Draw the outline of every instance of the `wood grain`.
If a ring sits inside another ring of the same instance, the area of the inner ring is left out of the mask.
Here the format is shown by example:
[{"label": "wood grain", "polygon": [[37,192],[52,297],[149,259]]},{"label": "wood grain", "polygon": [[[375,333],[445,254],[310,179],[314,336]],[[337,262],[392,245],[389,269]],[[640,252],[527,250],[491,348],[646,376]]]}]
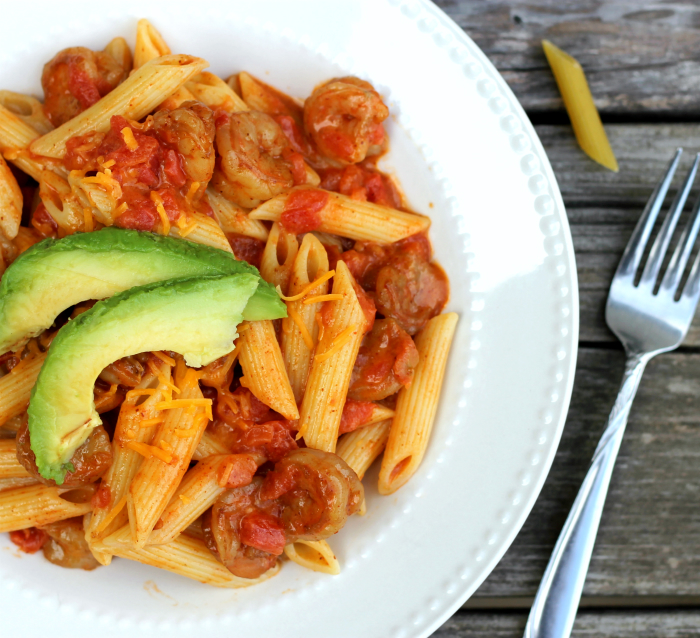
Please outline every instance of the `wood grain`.
[{"label": "wood grain", "polygon": [[624,0],[494,0],[488,2],[468,0],[436,0],[436,4],[455,20],[495,64],[528,111],[561,110],[563,106],[540,46],[541,39],[547,38],[579,60],[585,69],[597,106],[604,114],[655,113],[694,113],[700,106],[700,59],[697,55],[700,45],[700,6],[693,0],[659,2]]}]

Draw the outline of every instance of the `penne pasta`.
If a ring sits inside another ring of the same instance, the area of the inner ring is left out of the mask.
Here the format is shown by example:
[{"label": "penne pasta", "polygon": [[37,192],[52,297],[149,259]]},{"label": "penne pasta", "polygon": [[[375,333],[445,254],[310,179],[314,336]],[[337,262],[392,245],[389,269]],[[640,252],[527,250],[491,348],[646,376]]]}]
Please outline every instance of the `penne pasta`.
[{"label": "penne pasta", "polygon": [[237,82],[243,99],[249,108],[272,115],[291,115],[300,124],[303,117],[303,106],[292,98],[259,81],[247,72],[240,72],[237,77]]},{"label": "penne pasta", "polygon": [[45,352],[35,355],[30,355],[11,371],[0,379],[0,426],[11,418],[19,415],[27,409],[31,392],[46,357]]},{"label": "penne pasta", "polygon": [[33,140],[39,137],[40,133],[9,109],[0,104],[0,151],[7,160],[38,181],[42,170],[47,166],[43,163],[38,161],[26,151]]},{"label": "penne pasta", "polygon": [[427,447],[436,413],[443,379],[451,345],[458,318],[455,313],[445,313],[432,318],[416,337],[415,341],[420,357],[411,385],[400,390],[393,420],[382,462],[379,478],[379,493],[384,494],[391,494],[407,482],[419,467]]},{"label": "penne pasta", "polygon": [[[318,230],[355,240],[373,241],[379,243],[393,243],[422,232],[426,232],[430,226],[430,218],[364,201],[358,201],[337,193],[328,192],[328,202],[319,213],[321,222]],[[280,221],[289,194],[285,193],[268,200],[250,212],[251,219],[270,221]],[[303,186],[295,188],[309,188]]]},{"label": "penne pasta", "polygon": [[251,586],[267,580],[279,571],[279,564],[258,578],[248,579],[235,576],[214,557],[202,540],[183,534],[170,543],[163,545],[150,545],[140,549],[131,544],[129,527],[125,527],[103,540],[98,546],[99,549],[117,556],[163,569],[209,585],[228,588],[237,588]]},{"label": "penne pasta", "polygon": [[6,239],[12,240],[17,236],[22,216],[23,196],[15,178],[4,159],[0,155],[0,231]]},{"label": "penne pasta", "polygon": [[332,318],[325,327],[323,335],[317,344],[300,412],[299,432],[308,447],[331,452],[335,451],[340,421],[347,394],[353,367],[364,333],[365,317],[353,287],[353,278],[344,262],[338,261],[332,293],[342,295],[342,299],[332,302]]},{"label": "penne pasta", "polygon": [[31,152],[37,155],[62,159],[66,150],[66,142],[72,137],[94,131],[105,132],[109,129],[110,117],[119,114],[130,119],[139,120],[170,96],[188,80],[209,64],[203,59],[185,55],[167,55],[152,60],[139,68],[126,80],[92,106],[56,129],[32,142],[30,146]]},{"label": "penne pasta", "polygon": [[34,97],[27,95],[4,90],[0,90],[0,105],[14,114],[26,124],[30,127],[39,135],[52,131],[54,127],[50,122],[44,112],[42,103]]},{"label": "penne pasta", "polygon": [[361,480],[365,473],[385,448],[391,426],[393,420],[389,419],[363,427],[342,436],[338,441],[336,452],[356,473]]},{"label": "penne pasta", "polygon": [[207,188],[206,194],[209,203],[222,230],[226,233],[233,233],[255,238],[260,240],[266,242],[268,238],[269,232],[264,223],[250,218],[247,211],[227,199],[213,188]]},{"label": "penne pasta", "polygon": [[240,352],[239,359],[243,370],[245,386],[262,402],[283,416],[286,420],[294,420],[299,418],[299,413],[286,371],[284,363],[273,325],[270,320],[245,323],[249,328],[239,333]]},{"label": "penne pasta", "polygon": [[187,219],[182,219],[182,228],[176,224],[171,226],[169,234],[174,237],[180,237],[192,242],[209,246],[231,253],[233,252],[229,242],[217,221],[201,213],[194,213]]},{"label": "penne pasta", "polygon": [[219,110],[227,112],[237,112],[250,110],[248,106],[242,98],[225,82],[217,76],[208,72],[204,72],[191,79],[185,86],[195,99],[207,105],[213,110]]},{"label": "penne pasta", "polygon": [[84,207],[66,179],[50,170],[43,170],[40,176],[39,191],[41,200],[47,211],[66,235],[85,230],[85,219]]},{"label": "penne pasta", "polygon": [[284,551],[287,558],[301,566],[311,570],[337,576],[340,572],[340,566],[338,561],[331,548],[325,540],[315,541],[300,540],[285,546]]},{"label": "penne pasta", "polygon": [[153,59],[171,54],[171,51],[158,30],[146,19],[140,19],[137,24],[136,39],[133,62],[133,69],[137,70],[145,64]]},{"label": "penne pasta", "polygon": [[619,172],[618,164],[606,134],[583,70],[578,61],[547,40],[542,40],[544,52],[555,78],[577,140],[583,151],[593,160],[614,172]]},{"label": "penne pasta", "polygon": [[126,41],[123,37],[116,37],[109,42],[104,49],[105,52],[118,62],[121,67],[128,73],[132,70],[133,64],[133,59],[131,51]]},{"label": "penne pasta", "polygon": [[228,448],[218,439],[207,430],[205,430],[193,455],[193,460],[200,461],[210,456],[224,454],[228,454],[229,452]]},{"label": "penne pasta", "polygon": [[0,439],[0,479],[26,478],[31,476],[24,467],[19,462],[17,458],[17,449],[15,439]]},{"label": "penne pasta", "polygon": [[299,245],[295,235],[286,231],[279,223],[273,223],[261,260],[260,271],[262,278],[276,287],[279,286],[283,294],[286,294],[292,272],[292,268],[298,252]]},{"label": "penne pasta", "polygon": [[[303,299],[287,302],[288,317],[282,321],[281,349],[290,383],[296,402],[300,403],[303,397],[309,374],[314,346],[317,340],[319,327],[316,321],[316,313],[321,309],[321,303],[305,304]],[[306,234],[293,264],[288,293],[293,297],[307,289],[310,283],[328,273],[328,256],[325,249],[314,235]],[[328,281],[322,281],[318,286],[309,290],[306,296],[325,295],[328,290]]]},{"label": "penne pasta", "polygon": [[10,489],[0,492],[0,532],[14,531],[44,525],[77,516],[81,516],[92,510],[92,505],[88,503],[73,503],[60,497],[61,488],[39,484]]},{"label": "penne pasta", "polygon": [[[127,504],[134,545],[144,547],[154,526],[174,494],[188,467],[208,420],[205,407],[199,404],[203,398],[194,369],[185,368],[186,372],[176,372],[176,385],[180,390],[177,401],[189,402],[189,407],[175,407],[166,410],[164,421],[158,428],[151,445],[133,443],[129,446],[146,455],[129,488]],[[165,408],[162,402],[154,404],[156,409]],[[180,362],[178,366],[184,369],[184,363]]]},{"label": "penne pasta", "polygon": [[186,474],[160,518],[159,527],[150,534],[148,544],[163,544],[171,542],[193,522],[201,516],[215,501],[222,492],[226,490],[225,481],[220,480],[222,472],[232,460],[232,455],[218,455],[211,456],[200,462]]},{"label": "penne pasta", "polygon": [[13,478],[0,478],[0,492],[18,487],[22,487],[36,485],[40,484],[38,480],[33,477],[29,476]]}]

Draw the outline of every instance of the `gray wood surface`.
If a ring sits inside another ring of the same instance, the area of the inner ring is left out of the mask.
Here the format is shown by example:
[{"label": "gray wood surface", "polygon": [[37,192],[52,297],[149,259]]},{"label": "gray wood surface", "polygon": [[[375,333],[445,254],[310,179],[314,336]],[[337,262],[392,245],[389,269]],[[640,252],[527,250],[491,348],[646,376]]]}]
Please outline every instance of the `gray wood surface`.
[{"label": "gray wood surface", "polygon": [[695,0],[657,2],[625,0],[437,0],[436,4],[455,20],[495,63],[526,109],[537,112],[561,109],[562,103],[540,46],[542,38],[549,39],[579,60],[585,69],[597,105],[604,114],[675,113],[694,114],[700,106],[700,60],[697,55],[700,45],[700,7]]}]

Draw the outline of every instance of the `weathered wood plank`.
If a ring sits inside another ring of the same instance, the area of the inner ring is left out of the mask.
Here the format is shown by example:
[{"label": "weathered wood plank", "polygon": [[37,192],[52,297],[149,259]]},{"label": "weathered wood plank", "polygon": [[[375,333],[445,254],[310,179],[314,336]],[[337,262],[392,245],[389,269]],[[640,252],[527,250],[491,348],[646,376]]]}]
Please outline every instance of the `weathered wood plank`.
[{"label": "weathered wood plank", "polygon": [[[582,610],[578,614],[572,634],[573,638],[697,638],[700,625],[700,610],[612,610],[598,611]],[[527,613],[460,612],[447,621],[438,631],[433,634],[433,638],[522,638],[527,618]]]},{"label": "weathered wood plank", "polygon": [[[585,596],[691,595],[700,592],[700,509],[697,505],[700,488],[700,355],[668,354],[652,360],[642,381],[616,467],[584,591]],[[572,403],[566,428],[553,466],[539,499],[521,532],[500,563],[471,600],[475,603],[479,597],[516,596],[534,596],[559,532],[582,481],[614,400],[622,374],[624,359],[622,352],[582,348],[580,352]]]},{"label": "weathered wood plank", "polygon": [[596,103],[603,113],[628,113],[637,112],[688,113],[697,112],[700,105],[700,59],[696,56],[700,45],[700,7],[695,0],[672,0],[661,3],[650,0],[536,0],[491,0],[487,3],[468,0],[435,0],[437,4],[470,35],[499,69],[525,108],[534,111],[562,109],[561,100],[540,46],[541,39],[548,38],[579,60],[586,71]]}]

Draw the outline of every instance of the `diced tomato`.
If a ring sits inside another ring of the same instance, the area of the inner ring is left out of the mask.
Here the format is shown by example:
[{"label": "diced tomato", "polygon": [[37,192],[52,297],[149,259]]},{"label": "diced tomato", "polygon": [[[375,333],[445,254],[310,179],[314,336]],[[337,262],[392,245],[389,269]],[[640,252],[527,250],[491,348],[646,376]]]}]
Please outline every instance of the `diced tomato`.
[{"label": "diced tomato", "polygon": [[214,120],[215,122],[215,126],[218,128],[222,127],[229,123],[230,117],[227,112],[222,110],[218,110],[215,114]]},{"label": "diced tomato", "polygon": [[181,209],[178,203],[176,195],[173,189],[169,188],[166,188],[156,191],[161,197],[163,201],[163,206],[166,212],[168,219],[172,222],[176,221],[182,213]]},{"label": "diced tomato", "polygon": [[296,234],[310,232],[319,228],[322,222],[320,213],[328,203],[329,197],[327,192],[317,189],[302,189],[292,191],[287,198],[284,210],[281,216],[280,223],[290,232]]},{"label": "diced tomato", "polygon": [[374,404],[370,402],[360,401],[356,401],[351,399],[347,399],[342,413],[338,435],[354,431],[369,421],[374,411]]},{"label": "diced tomato", "polygon": [[232,465],[226,464],[222,470],[224,471],[229,470],[228,476],[222,478],[226,488],[233,488],[242,487],[250,484],[257,470],[257,465],[254,459],[249,454],[235,454],[232,459]]},{"label": "diced tomato", "polygon": [[277,517],[261,511],[257,511],[243,517],[240,522],[240,529],[239,533],[241,542],[245,545],[267,552],[274,555],[281,555],[284,549],[286,542],[283,526]]},{"label": "diced tomato", "polygon": [[101,485],[97,492],[92,496],[91,503],[94,508],[106,508],[111,502],[111,491],[108,485]]},{"label": "diced tomato", "polygon": [[14,544],[18,546],[21,551],[29,554],[33,554],[40,550],[49,539],[48,533],[35,527],[29,527],[31,528],[10,532],[10,539]]},{"label": "diced tomato", "polygon": [[170,184],[177,187],[181,187],[186,183],[187,179],[180,162],[180,156],[173,149],[167,149],[164,154],[164,172]]},{"label": "diced tomato", "polygon": [[259,268],[262,256],[266,244],[263,241],[243,235],[232,233],[228,233],[227,238],[236,258],[247,262]]},{"label": "diced tomato", "polygon": [[154,204],[150,198],[139,189],[132,187],[125,187],[122,200],[128,204],[128,209],[116,219],[115,223],[118,227],[140,230],[152,231],[156,226],[160,218]]},{"label": "diced tomato", "polygon": [[273,500],[278,498],[282,495],[286,493],[294,487],[297,479],[296,470],[296,466],[290,465],[286,465],[282,469],[270,471],[266,476],[260,491],[260,497],[264,500]]}]

